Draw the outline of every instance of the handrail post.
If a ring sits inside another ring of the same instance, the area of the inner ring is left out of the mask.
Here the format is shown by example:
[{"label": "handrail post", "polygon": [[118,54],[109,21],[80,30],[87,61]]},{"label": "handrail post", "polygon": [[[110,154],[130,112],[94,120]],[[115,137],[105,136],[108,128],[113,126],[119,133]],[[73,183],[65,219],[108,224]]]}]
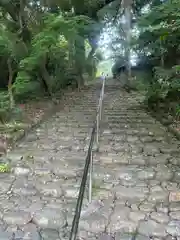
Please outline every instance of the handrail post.
[{"label": "handrail post", "polygon": [[93,153],[91,149],[90,159],[90,163],[89,176],[89,197],[88,195],[89,199],[89,203],[91,203],[92,199],[92,178],[93,164]]},{"label": "handrail post", "polygon": [[101,118],[102,106],[102,98],[101,98],[99,110],[99,119],[101,122]]},{"label": "handrail post", "polygon": [[96,120],[96,141],[97,147],[98,149],[99,141],[99,113],[97,113]]}]

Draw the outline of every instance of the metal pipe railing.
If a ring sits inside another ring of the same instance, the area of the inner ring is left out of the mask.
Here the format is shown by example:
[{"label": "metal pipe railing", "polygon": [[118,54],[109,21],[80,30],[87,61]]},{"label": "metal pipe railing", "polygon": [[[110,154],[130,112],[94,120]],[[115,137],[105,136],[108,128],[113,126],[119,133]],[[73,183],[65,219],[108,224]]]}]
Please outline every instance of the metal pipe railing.
[{"label": "metal pipe railing", "polygon": [[[96,145],[98,150],[99,146],[99,141],[100,127],[100,123],[102,116],[102,107],[104,96],[105,79],[106,79],[104,75],[103,77],[103,81],[101,90],[99,100],[99,102],[96,115]],[[91,161],[89,171],[89,194],[88,199],[89,197],[89,204],[92,200],[92,180],[93,164],[93,149],[91,149]]]},{"label": "metal pipe railing", "polygon": [[103,81],[99,99],[99,102],[96,114],[96,118],[92,131],[86,159],[85,164],[83,175],[81,183],[78,197],[76,207],[75,214],[73,219],[71,231],[69,240],[76,240],[76,237],[78,229],[79,222],[84,195],[88,174],[89,171],[88,194],[88,199],[90,204],[92,200],[92,187],[93,175],[92,177],[93,169],[93,146],[95,138],[95,133],[96,135],[96,140],[97,148],[98,150],[99,142],[100,127],[100,123],[102,116],[102,108],[104,96],[104,90],[106,77],[104,75],[103,77]]}]

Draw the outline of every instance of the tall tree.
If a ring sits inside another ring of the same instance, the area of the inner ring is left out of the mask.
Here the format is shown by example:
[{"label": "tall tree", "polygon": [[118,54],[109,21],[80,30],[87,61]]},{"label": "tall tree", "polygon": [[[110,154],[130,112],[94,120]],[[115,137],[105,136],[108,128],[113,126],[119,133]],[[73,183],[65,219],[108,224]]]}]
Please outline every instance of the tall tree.
[{"label": "tall tree", "polygon": [[125,54],[126,60],[127,77],[127,83],[128,85],[131,83],[129,83],[131,76],[131,65],[130,61],[131,53],[131,23],[132,15],[131,17],[132,11],[132,0],[123,0],[121,5],[124,9],[125,15],[125,22],[126,28],[125,26],[126,42]]}]

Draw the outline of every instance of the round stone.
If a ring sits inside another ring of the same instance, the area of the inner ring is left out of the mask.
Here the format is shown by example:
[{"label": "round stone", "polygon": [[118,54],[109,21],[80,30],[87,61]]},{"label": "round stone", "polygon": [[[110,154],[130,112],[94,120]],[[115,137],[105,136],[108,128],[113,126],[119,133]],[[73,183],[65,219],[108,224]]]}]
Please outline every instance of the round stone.
[{"label": "round stone", "polygon": [[171,212],[173,212],[180,211],[180,204],[177,202],[172,202],[171,204],[170,202],[169,208]]},{"label": "round stone", "polygon": [[168,226],[166,228],[167,233],[168,233],[173,236],[175,237],[179,237],[180,235],[180,221],[172,221],[170,222],[169,222]]},{"label": "round stone", "polygon": [[14,172],[15,175],[20,176],[21,175],[22,176],[26,176],[30,173],[30,169],[21,167],[15,167]]},{"label": "round stone", "polygon": [[61,188],[58,183],[57,181],[57,183],[55,182],[50,183],[52,182],[45,184],[39,184],[37,187],[37,188],[40,192],[42,195],[47,196],[57,197],[58,198],[62,196],[63,194],[63,192]]},{"label": "round stone", "polygon": [[149,237],[166,237],[167,235],[166,231],[165,226],[156,222],[152,220],[147,220],[149,221],[144,221],[140,222],[138,232],[143,235]]},{"label": "round stone", "polygon": [[153,178],[155,174],[156,173],[152,170],[154,169],[143,169],[145,170],[138,171],[137,174],[137,178],[140,180],[148,180],[153,179]]},{"label": "round stone", "polygon": [[180,222],[180,211],[176,211],[174,212],[170,212],[169,215],[170,216],[172,220],[179,220]]},{"label": "round stone", "polygon": [[139,209],[144,212],[149,212],[153,211],[155,206],[154,203],[147,202],[143,202],[145,203],[140,204]]},{"label": "round stone", "polygon": [[152,212],[150,216],[152,220],[154,220],[159,223],[160,223],[164,224],[162,223],[168,223],[169,221],[169,216],[163,213],[156,212]]},{"label": "round stone", "polygon": [[162,181],[170,180],[173,176],[173,174],[172,170],[167,167],[168,166],[160,164],[156,167],[158,168],[155,168],[156,172],[156,179]]},{"label": "round stone", "polygon": [[130,220],[134,221],[135,222],[139,222],[140,220],[144,220],[146,216],[146,214],[144,212],[140,211],[133,211],[135,212],[130,212],[129,216]]},{"label": "round stone", "polygon": [[9,225],[24,225],[30,222],[32,218],[30,214],[30,213],[23,211],[7,211],[9,212],[5,212],[3,218],[4,222]]},{"label": "round stone", "polygon": [[44,240],[51,240],[49,239],[53,240],[57,240],[60,239],[59,236],[59,234],[57,230],[51,229],[45,229],[40,232],[43,239]]},{"label": "round stone", "polygon": [[35,224],[39,227],[44,229],[48,228],[53,229],[59,229],[63,228],[66,224],[66,219],[64,211],[59,209],[54,209],[46,208],[46,207],[42,209],[35,212],[35,213],[32,220],[34,224]]},{"label": "round stone", "polygon": [[84,219],[80,220],[79,225],[79,229],[81,230],[85,230],[85,231],[98,234],[99,233],[101,233],[105,231],[105,227],[106,227],[108,223],[108,219],[103,215],[97,212],[96,212],[92,214],[86,218],[82,218]]}]

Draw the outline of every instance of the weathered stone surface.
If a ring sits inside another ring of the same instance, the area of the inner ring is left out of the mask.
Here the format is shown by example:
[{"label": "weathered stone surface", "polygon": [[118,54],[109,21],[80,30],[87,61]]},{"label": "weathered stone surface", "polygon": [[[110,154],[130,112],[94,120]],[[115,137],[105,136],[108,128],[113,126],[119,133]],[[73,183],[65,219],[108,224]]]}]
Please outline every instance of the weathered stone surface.
[{"label": "weathered stone surface", "polygon": [[135,222],[139,222],[140,220],[144,220],[146,216],[146,214],[144,212],[140,211],[132,211],[134,212],[130,212],[129,217],[129,219]]},{"label": "weathered stone surface", "polygon": [[84,219],[80,220],[79,225],[80,230],[84,230],[90,232],[98,234],[98,233],[102,233],[104,232],[106,227],[108,223],[108,219],[104,216],[101,213],[100,215],[97,211],[97,213],[94,213],[90,216],[86,218],[82,218]]},{"label": "weathered stone surface", "polygon": [[130,208],[127,207],[123,207],[121,204],[120,206],[118,205],[116,206],[115,207],[113,214],[112,213],[110,220],[111,218],[111,221],[115,222],[119,220],[127,220],[129,216],[130,212]]},{"label": "weathered stone surface", "polygon": [[108,231],[111,233],[122,232],[120,233],[126,232],[131,233],[135,232],[137,227],[137,223],[130,220],[129,221],[130,208],[124,206],[120,204],[121,205],[117,204],[119,205],[116,205],[114,211],[110,216],[109,224],[108,227]]},{"label": "weathered stone surface", "polygon": [[14,170],[14,174],[18,176],[21,175],[26,176],[30,173],[30,169],[21,167],[15,167]]},{"label": "weathered stone surface", "polygon": [[9,225],[24,225],[30,222],[32,218],[31,214],[27,212],[23,211],[9,211],[5,213],[3,217],[4,222]]},{"label": "weathered stone surface", "polygon": [[170,212],[169,215],[170,216],[172,220],[180,220],[180,211],[176,211],[174,212]]},{"label": "weathered stone surface", "polygon": [[[22,232],[22,237],[23,235],[22,239],[25,240],[41,240],[41,237],[39,231],[34,224],[30,223],[31,224],[28,224],[24,226],[21,228]],[[16,234],[15,237],[17,237]]]},{"label": "weathered stone surface", "polygon": [[46,184],[42,184],[37,186],[37,188],[42,195],[47,196],[57,197],[58,198],[62,196],[63,194],[63,192],[61,188],[58,183],[48,183]]},{"label": "weathered stone surface", "polygon": [[145,236],[150,237],[166,237],[167,235],[165,227],[166,226],[161,224],[154,222],[156,221],[150,220],[146,221],[144,221],[140,222],[138,230],[139,233]]},{"label": "weathered stone surface", "polygon": [[42,176],[46,176],[51,174],[51,173],[50,169],[46,168],[35,168],[34,171],[35,175]]},{"label": "weathered stone surface", "polygon": [[59,233],[57,230],[51,229],[45,229],[40,232],[40,233],[43,240],[51,240],[49,239],[54,240],[60,240]]},{"label": "weathered stone surface", "polygon": [[[176,240],[176,237],[171,236],[173,235],[169,235],[164,239],[169,240]],[[178,237],[177,238],[178,240]]]},{"label": "weathered stone surface", "polygon": [[149,240],[149,237],[138,234],[137,234],[135,238],[135,240]]},{"label": "weathered stone surface", "polygon": [[116,232],[123,233],[132,233],[132,234],[136,232],[137,228],[137,223],[134,222],[129,220],[119,220],[115,222],[111,221],[108,227],[108,232],[112,233],[113,234],[118,233]]},{"label": "weathered stone surface", "polygon": [[0,181],[0,194],[4,194],[8,192],[10,189],[12,185],[13,179],[12,182],[7,181],[9,182],[4,181]]},{"label": "weathered stone surface", "polygon": [[34,224],[35,224],[39,227],[44,229],[48,228],[53,229],[59,229],[63,228],[66,224],[66,220],[65,213],[60,209],[56,209],[46,208],[46,207],[41,210],[36,211],[34,215],[32,220]]},{"label": "weathered stone surface", "polygon": [[139,209],[144,212],[149,212],[153,211],[155,206],[154,203],[147,202],[143,202],[143,203],[139,205]]},{"label": "weathered stone surface", "polygon": [[169,210],[169,205],[166,203],[158,203],[157,202],[156,207],[157,212],[161,212],[167,214],[168,214]]},{"label": "weathered stone surface", "polygon": [[155,154],[157,155],[153,157],[149,157],[148,159],[148,163],[151,165],[164,164],[166,164],[167,163],[170,157],[170,155],[160,154]]},{"label": "weathered stone surface", "polygon": [[154,170],[151,168],[147,169],[141,170],[137,172],[137,178],[141,180],[148,180],[153,179],[153,178],[155,174]]},{"label": "weathered stone surface", "polygon": [[138,136],[132,136],[128,135],[127,140],[127,141],[131,143],[132,142],[133,143],[138,141],[139,140]]},{"label": "weathered stone surface", "polygon": [[[161,185],[162,186],[164,190],[173,191],[177,192],[175,193],[177,194],[178,192],[180,196],[180,193],[179,188],[177,183],[173,182],[165,181],[166,182],[162,182]],[[172,201],[170,199],[169,197],[169,201]]]},{"label": "weathered stone surface", "polygon": [[58,162],[53,162],[53,167],[52,172],[56,175],[60,177],[72,178],[77,176],[78,174],[78,169],[72,169],[67,166],[69,165],[65,166],[64,166]]},{"label": "weathered stone surface", "polygon": [[162,223],[168,223],[170,219],[168,215],[164,214],[165,213],[152,212],[150,216],[152,220],[156,221],[156,222],[164,224]]},{"label": "weathered stone surface", "polygon": [[13,233],[2,231],[0,229],[0,240],[8,240],[12,239],[13,235]]},{"label": "weathered stone surface", "polygon": [[[86,230],[79,230],[77,234],[77,239],[84,239],[82,240],[86,239],[95,240],[99,237],[100,237],[104,234],[103,233],[97,234],[85,231]],[[67,240],[69,239],[68,237]],[[97,236],[98,234],[98,237]]]},{"label": "weathered stone surface", "polygon": [[146,164],[146,157],[143,157],[145,156],[138,154],[140,155],[136,155],[140,152],[136,153],[135,151],[134,149],[132,153],[136,154],[135,155],[131,155],[133,156],[129,159],[129,163],[134,164],[141,165],[142,166]]},{"label": "weathered stone surface", "polygon": [[88,205],[88,206],[83,209],[82,208],[81,215],[81,219],[84,219],[82,218],[87,217],[91,215],[92,213],[96,212],[101,208],[102,208],[104,204],[103,203],[103,202],[96,200],[94,201],[93,201],[89,204]]},{"label": "weathered stone surface", "polygon": [[149,191],[147,188],[135,187],[131,187],[117,186],[114,191],[115,191],[116,197],[119,198],[123,198],[127,200],[130,199],[134,200],[138,199],[138,200],[140,199],[142,201],[146,198]]},{"label": "weathered stone surface", "polygon": [[149,156],[154,156],[155,154],[159,154],[160,152],[160,151],[155,145],[149,144],[150,145],[145,145],[143,149],[144,153]]},{"label": "weathered stone surface", "polygon": [[173,173],[171,169],[170,169],[165,165],[160,164],[155,168],[156,172],[156,179],[162,181],[169,180],[173,177]]},{"label": "weathered stone surface", "polygon": [[16,179],[15,181],[12,188],[12,192],[15,194],[22,196],[22,195],[25,196],[32,196],[36,194],[37,192],[36,188],[35,188],[33,183],[29,181],[29,183],[27,178],[23,176],[19,177],[18,177],[17,181]]},{"label": "weathered stone surface", "polygon": [[170,203],[169,208],[170,211],[173,212],[180,211],[180,204],[176,202],[177,203]]},{"label": "weathered stone surface", "polygon": [[115,235],[115,240],[132,240],[133,236],[133,234],[123,233],[119,233],[118,231]]},{"label": "weathered stone surface", "polygon": [[67,187],[64,191],[64,194],[66,198],[77,198],[79,193],[79,188],[78,187],[68,186]]},{"label": "weathered stone surface", "polygon": [[179,238],[180,234],[180,221],[173,221],[169,222],[168,226],[166,228],[167,233],[169,233],[171,235],[176,237],[177,235]]},{"label": "weathered stone surface", "polygon": [[168,195],[170,194],[166,191],[162,189],[163,188],[159,186],[155,186],[151,188],[151,192],[149,196],[148,201],[153,202],[166,202],[168,199]]},{"label": "weathered stone surface", "polygon": [[96,239],[101,240],[114,240],[113,236],[108,234],[102,234]]}]

